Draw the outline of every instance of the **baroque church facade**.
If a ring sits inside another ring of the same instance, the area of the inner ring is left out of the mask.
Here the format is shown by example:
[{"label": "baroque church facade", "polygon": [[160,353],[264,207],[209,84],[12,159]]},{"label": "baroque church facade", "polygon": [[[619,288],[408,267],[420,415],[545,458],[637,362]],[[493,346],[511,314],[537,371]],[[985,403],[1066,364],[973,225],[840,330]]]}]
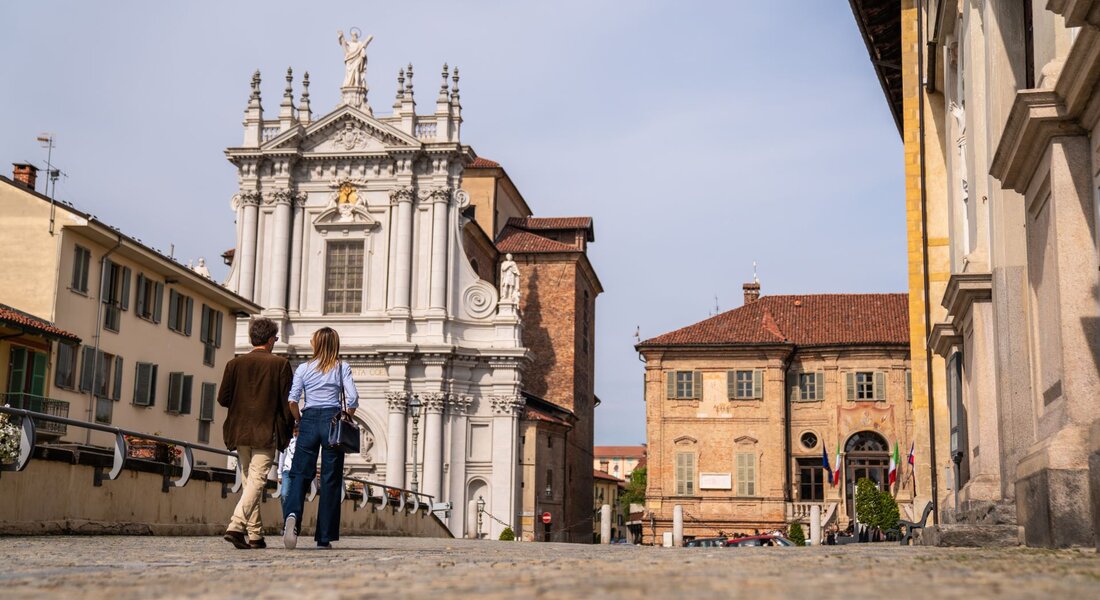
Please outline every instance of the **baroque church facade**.
[{"label": "baroque church facade", "polygon": [[[242,296],[266,307],[263,314],[281,325],[275,352],[299,362],[310,358],[310,338],[319,327],[332,326],[342,335],[341,357],[350,363],[362,402],[356,416],[363,433],[362,451],[345,462],[352,474],[393,486],[419,490],[453,506],[440,514],[456,537],[497,537],[506,525],[518,530],[521,477],[519,470],[519,423],[525,411],[521,374],[530,357],[521,340],[518,282],[501,277],[505,295],[478,275],[463,249],[462,234],[472,212],[469,195],[461,188],[464,169],[478,158],[462,141],[458,69],[443,68],[437,92],[432,85],[431,110],[418,115],[411,65],[400,72],[392,115],[374,116],[364,79],[365,45],[354,36],[345,44],[347,73],[339,107],[314,119],[306,72],[296,106],[289,68],[277,118],[266,115],[261,104],[259,71],[253,77],[241,146],[226,149],[227,158],[239,171],[239,190],[231,201],[237,224],[237,240],[228,285]],[[248,351],[247,328],[238,328],[237,352]],[[476,519],[479,501],[484,502],[485,519]],[[420,405],[415,430],[412,407]]]}]

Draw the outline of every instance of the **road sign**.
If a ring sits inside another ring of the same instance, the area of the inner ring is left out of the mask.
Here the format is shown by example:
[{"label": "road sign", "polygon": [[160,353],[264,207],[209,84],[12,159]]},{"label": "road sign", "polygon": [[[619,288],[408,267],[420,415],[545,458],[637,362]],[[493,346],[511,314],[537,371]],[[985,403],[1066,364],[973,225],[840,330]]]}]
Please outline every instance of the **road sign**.
[{"label": "road sign", "polygon": [[551,513],[549,512],[545,512],[541,515],[541,519],[542,523],[546,524],[550,524],[552,520]]}]

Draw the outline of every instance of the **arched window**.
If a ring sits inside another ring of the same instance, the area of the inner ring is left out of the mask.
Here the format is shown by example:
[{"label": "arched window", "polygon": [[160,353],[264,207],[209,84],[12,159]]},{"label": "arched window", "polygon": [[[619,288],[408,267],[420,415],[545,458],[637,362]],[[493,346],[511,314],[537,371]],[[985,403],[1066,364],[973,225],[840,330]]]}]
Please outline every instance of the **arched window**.
[{"label": "arched window", "polygon": [[889,447],[887,441],[880,434],[870,431],[861,431],[851,436],[845,446],[845,452],[889,452]]}]

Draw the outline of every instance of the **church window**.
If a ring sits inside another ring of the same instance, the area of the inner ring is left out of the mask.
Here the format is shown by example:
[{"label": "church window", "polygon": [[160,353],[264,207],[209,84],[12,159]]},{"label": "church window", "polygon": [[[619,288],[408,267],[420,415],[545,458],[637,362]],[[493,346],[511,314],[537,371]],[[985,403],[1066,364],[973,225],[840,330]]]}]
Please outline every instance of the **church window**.
[{"label": "church window", "polygon": [[326,249],[325,310],[326,314],[353,314],[361,312],[362,301],[364,246],[362,241],[338,241],[328,243]]},{"label": "church window", "polygon": [[187,336],[191,336],[193,313],[193,299],[174,290],[170,290],[169,303],[169,314],[168,325],[169,329]]},{"label": "church window", "polygon": [[71,290],[86,294],[88,290],[88,279],[91,253],[88,249],[78,245],[74,246],[74,259],[71,284]]},{"label": "church window", "polygon": [[675,456],[675,477],[676,495],[681,496],[687,496],[694,495],[695,491],[694,481],[695,477],[695,454],[692,452],[677,452]]},{"label": "church window", "polygon": [[752,453],[738,453],[736,456],[736,464],[737,496],[756,496],[756,455]]},{"label": "church window", "polygon": [[761,399],[763,395],[763,370],[758,369],[756,370],[738,370],[727,372],[728,396],[729,399],[747,400],[752,399]]}]

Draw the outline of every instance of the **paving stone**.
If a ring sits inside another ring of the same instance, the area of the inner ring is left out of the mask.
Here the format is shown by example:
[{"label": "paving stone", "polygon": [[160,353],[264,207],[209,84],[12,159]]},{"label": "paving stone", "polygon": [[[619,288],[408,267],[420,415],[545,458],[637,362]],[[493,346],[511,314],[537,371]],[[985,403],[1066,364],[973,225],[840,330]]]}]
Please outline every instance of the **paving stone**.
[{"label": "paving stone", "polygon": [[274,545],[266,550],[238,550],[216,537],[0,537],[0,596],[6,599],[79,598],[118,600],[160,598],[286,598],[335,599],[368,597],[417,598],[655,598],[691,596],[773,598],[982,598],[1091,597],[1100,583],[1100,557],[1092,550],[1069,550],[903,547],[890,544],[870,544],[812,548],[663,548],[404,538],[352,537],[341,539],[333,550],[315,550],[303,538],[298,550],[288,551]]}]

